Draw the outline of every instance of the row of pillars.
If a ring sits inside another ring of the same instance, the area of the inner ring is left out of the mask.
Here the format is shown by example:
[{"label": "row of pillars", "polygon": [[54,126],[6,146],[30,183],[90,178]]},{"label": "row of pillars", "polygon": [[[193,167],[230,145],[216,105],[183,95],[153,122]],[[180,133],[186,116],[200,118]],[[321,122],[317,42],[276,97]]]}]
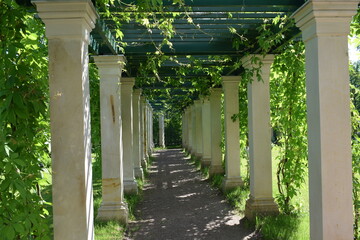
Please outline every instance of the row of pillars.
[{"label": "row of pillars", "polygon": [[[209,166],[209,175],[225,173],[223,184],[223,190],[227,190],[244,185],[240,173],[240,153],[239,118],[234,119],[233,116],[239,112],[239,96],[238,96],[240,77],[236,76],[224,76],[222,79],[222,88],[215,88],[211,89],[210,97],[205,97],[200,100],[196,100],[193,105],[187,108],[183,114],[183,145],[188,152],[201,159],[202,165]],[[258,82],[256,75],[248,85],[248,97],[249,145],[250,167],[250,197],[246,205],[246,216],[252,220],[256,214],[270,214],[279,212],[272,195],[271,133],[270,120],[270,93],[269,89],[270,67],[274,59],[274,55],[268,55],[264,56],[258,56],[262,60],[261,71],[263,82]],[[225,150],[225,171],[222,165],[222,156],[221,143],[222,139],[221,128],[221,97],[224,93],[224,116]],[[251,56],[242,59],[244,68],[248,68],[261,67],[251,63]]]},{"label": "row of pillars", "polygon": [[[352,16],[356,13],[358,0],[331,1],[327,0],[309,0],[293,15],[302,32],[306,47],[306,60],[309,148],[310,210],[311,239],[353,239],[353,234],[351,160],[348,58],[347,51],[347,37]],[[89,81],[88,70],[88,48],[91,31],[94,27],[98,15],[90,0],[58,1],[34,0],[40,17],[45,23],[49,49],[50,122],[52,140],[51,145],[53,177],[53,203],[54,239],[94,239],[93,217],[91,139]],[[112,126],[114,138],[108,142],[115,141],[119,142],[112,156],[120,156],[123,149],[124,164],[131,159],[133,148],[127,149],[133,143],[132,134],[127,135],[132,124],[131,105],[124,107],[126,114],[120,112],[121,101],[132,101],[130,89],[126,100],[120,99],[116,91],[109,95],[106,101],[113,102],[107,121],[118,126]],[[238,112],[234,90],[226,86],[234,84],[234,79],[224,79],[224,85],[226,117],[226,184],[241,184],[241,178],[237,174],[239,169],[231,167],[232,162],[238,161],[238,137],[235,133],[238,128],[231,119],[231,115]],[[258,191],[270,198],[271,194],[261,189],[265,178],[256,176],[268,173],[267,167],[258,168],[258,163],[269,165],[268,160],[258,160],[258,148],[264,148],[258,141],[257,125],[264,125],[253,121],[252,144],[251,199],[259,199]],[[121,160],[104,176],[109,179],[114,178],[119,180],[109,180],[110,185],[121,185]],[[125,208],[121,194],[110,191],[109,202],[120,208]],[[202,153],[202,148],[196,139],[197,134],[186,142],[187,146],[197,153]],[[186,124],[193,130],[185,134],[201,131],[188,120]],[[142,131],[144,139],[148,138],[151,133]],[[145,149],[151,149],[152,143],[148,141]],[[120,90],[120,85],[113,84],[115,90]],[[127,185],[134,185],[129,177]],[[254,109],[264,107],[257,105]],[[122,124],[119,116],[123,116]],[[249,113],[251,118],[255,113]],[[267,136],[264,141],[269,141]]]},{"label": "row of pillars", "polygon": [[[301,30],[306,49],[306,76],[309,155],[310,235],[311,239],[353,239],[352,167],[351,154],[351,132],[347,36],[352,16],[356,13],[358,1],[308,1],[293,15],[297,25]],[[248,84],[248,113],[250,172],[250,195],[246,205],[246,216],[251,219],[258,214],[276,213],[278,209],[272,195],[271,142],[271,136],[269,98],[269,82],[270,66],[274,57],[269,54],[262,59],[263,66],[254,66],[248,57],[242,60],[244,68],[261,67],[262,83],[254,77],[252,82]],[[212,89],[210,97],[195,101],[194,105],[187,108],[183,116],[183,145],[190,153],[201,158],[204,165],[210,165],[210,174],[223,172],[220,144],[221,140],[220,115],[220,99],[221,89]],[[231,119],[233,115],[238,113],[238,90],[240,77],[222,77],[222,91],[224,95],[225,147],[225,176],[222,188],[227,189],[243,185],[240,173],[239,121]]]},{"label": "row of pillars", "polygon": [[123,67],[125,60],[124,56],[108,56],[104,55],[94,57],[95,62],[99,70],[100,82],[100,99],[101,133],[102,183],[102,192],[103,200],[98,212],[97,218],[101,220],[118,220],[125,223],[127,222],[127,208],[123,197],[123,193],[137,193],[138,188],[136,178],[143,179],[143,167],[146,167],[146,162],[153,149],[152,134],[152,118],[153,113],[152,108],[144,96],[141,96],[141,89],[133,89],[135,82],[135,78],[129,78],[121,77]]},{"label": "row of pillars", "polygon": [[[94,239],[91,140],[89,83],[88,66],[88,48],[90,33],[98,16],[91,1],[35,1],[39,14],[46,26],[46,35],[48,39],[49,53],[50,118],[51,134],[53,207],[54,239]],[[124,198],[124,193],[137,193],[137,184],[134,178],[142,178],[146,160],[151,154],[153,148],[152,133],[152,118],[153,112],[151,106],[141,94],[140,88],[133,90],[134,78],[122,78],[121,74],[125,60],[123,56],[98,56],[94,58],[99,70],[100,80],[102,173],[102,202],[98,212],[98,218],[104,220],[117,220],[126,224],[128,217],[128,210]]]}]

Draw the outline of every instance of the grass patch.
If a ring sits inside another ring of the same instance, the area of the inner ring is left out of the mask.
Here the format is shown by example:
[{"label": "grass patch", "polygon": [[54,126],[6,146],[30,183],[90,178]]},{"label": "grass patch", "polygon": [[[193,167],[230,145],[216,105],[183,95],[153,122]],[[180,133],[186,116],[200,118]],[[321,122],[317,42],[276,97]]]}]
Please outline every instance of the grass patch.
[{"label": "grass patch", "polygon": [[211,186],[216,188],[221,189],[221,185],[223,181],[224,175],[222,174],[214,174],[214,175],[209,178],[209,179]]},{"label": "grass patch", "polygon": [[[256,228],[261,234],[264,240],[309,240],[309,215],[308,211],[309,207],[308,202],[308,183],[307,180],[300,189],[300,194],[294,198],[295,205],[298,213],[289,215],[281,214],[277,216],[269,216],[257,217],[255,222],[245,221],[246,225]],[[249,184],[246,180],[244,187],[239,187],[223,193],[230,205],[234,207],[237,212],[242,215],[245,213],[245,205],[249,195]],[[222,189],[222,184],[224,176],[223,174],[216,174],[210,177],[208,175],[208,168],[202,168],[200,160],[192,156],[190,160],[194,165],[208,180],[211,186],[220,190]],[[278,192],[276,178],[276,171],[278,160],[276,160],[276,156],[278,155],[279,147],[273,147],[273,167],[272,165],[273,173],[273,187],[274,197]],[[248,164],[246,159],[241,159],[241,175],[245,181],[247,178]]]},{"label": "grass patch", "polygon": [[124,226],[120,225],[119,223],[115,221],[101,222],[96,221],[95,224],[95,239],[98,240],[122,240],[124,237]]},{"label": "grass patch", "polygon": [[143,198],[143,194],[144,180],[140,179],[136,179],[138,186],[138,194],[125,194],[124,198],[128,205],[129,215],[129,220],[136,220],[135,213],[135,209],[137,205],[141,202]]},{"label": "grass patch", "polygon": [[[94,224],[95,230],[95,240],[120,240],[124,238],[124,233],[127,227],[116,221],[99,221],[95,220]],[[135,220],[135,209],[138,204],[142,201],[143,195],[143,188],[146,180],[138,179],[136,179],[138,186],[138,194],[125,194],[124,197],[125,200],[128,205],[129,215],[129,220]],[[95,169],[94,170],[93,186],[94,206],[94,217],[96,217],[102,200],[101,179],[101,171],[97,168],[99,168],[98,164],[94,164]],[[145,179],[149,174],[149,168],[154,160],[151,156],[148,161],[147,167],[144,172]]]},{"label": "grass patch", "polygon": [[155,159],[154,157],[150,156],[147,161],[146,168],[143,168],[144,177],[146,180],[149,176],[150,172],[150,168],[152,165]]},{"label": "grass patch", "polygon": [[232,206],[236,209],[236,211],[242,214],[242,216],[245,212],[245,207],[246,201],[249,195],[249,188],[245,186],[241,187],[238,187],[233,189],[226,192],[225,191],[225,196],[227,200],[230,204]]},{"label": "grass patch", "polygon": [[256,229],[260,231],[264,240],[270,240],[274,239],[279,240],[309,240],[309,233],[308,229],[309,223],[309,218],[308,214],[299,214],[289,215],[281,214],[276,216],[257,217],[256,222]]}]

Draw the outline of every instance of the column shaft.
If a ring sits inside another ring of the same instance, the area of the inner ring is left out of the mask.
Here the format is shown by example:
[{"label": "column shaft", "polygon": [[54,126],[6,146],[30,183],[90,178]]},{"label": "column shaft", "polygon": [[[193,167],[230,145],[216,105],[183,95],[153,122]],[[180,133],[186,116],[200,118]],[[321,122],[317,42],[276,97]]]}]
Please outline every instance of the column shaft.
[{"label": "column shaft", "polygon": [[122,144],[121,113],[120,84],[120,80],[123,64],[125,60],[124,56],[102,56],[94,56],[97,67],[98,66],[100,78],[100,104],[101,126],[101,135],[102,185],[102,202],[98,212],[97,219],[102,220],[117,220],[123,223],[127,224],[128,212],[127,205],[124,201],[123,194],[123,183]]},{"label": "column shaft", "polygon": [[148,157],[146,147],[146,100],[144,96],[142,96],[140,97],[141,107],[141,149],[142,157],[141,159],[142,163],[142,167],[145,169],[147,166],[147,159]]},{"label": "column shaft", "polygon": [[88,74],[88,54],[89,34],[94,27],[97,16],[95,9],[90,1],[59,2],[47,1],[33,1],[36,5],[39,14],[46,26],[46,35],[48,39],[49,55],[50,114],[52,171],[53,216],[54,226],[54,240],[69,239],[93,239],[93,212],[92,179],[91,148],[89,79]]},{"label": "column shaft", "polygon": [[221,132],[221,100],[222,88],[215,88],[211,90],[210,101],[211,125],[210,130],[211,128],[211,163],[209,171],[210,176],[216,174],[220,174],[225,173],[222,164],[222,156],[221,143],[222,139]]},{"label": "column shaft", "polygon": [[237,117],[235,121],[232,120],[233,115],[239,113],[239,98],[238,96],[240,76],[224,76],[223,79],[224,103],[225,137],[225,176],[223,184],[223,189],[226,190],[239,186],[243,184],[240,173],[240,154],[239,131],[239,121]]},{"label": "column shaft", "polygon": [[165,129],[164,116],[163,114],[159,114],[159,144],[161,148],[165,148]]},{"label": "column shaft", "polygon": [[195,129],[196,133],[195,137],[196,151],[195,156],[199,158],[201,158],[203,154],[202,139],[202,104],[201,100],[196,100],[195,103]]},{"label": "column shaft", "polygon": [[189,114],[189,118],[188,131],[189,131],[188,138],[188,151],[191,155],[193,151],[193,150],[194,128],[194,120],[193,105],[192,105],[188,107]]},{"label": "column shaft", "polygon": [[137,193],[137,183],[135,179],[134,165],[133,156],[133,120],[132,97],[133,87],[135,82],[135,78],[121,78],[121,99],[122,103],[121,107],[122,113],[122,119],[123,141],[123,150],[124,180],[124,193]]},{"label": "column shaft", "polygon": [[203,100],[202,107],[202,145],[203,153],[201,163],[202,161],[202,165],[206,166],[210,166],[211,160],[211,122],[210,107],[210,103],[208,98],[204,98]]},{"label": "column shaft", "polygon": [[302,31],[306,49],[306,76],[309,150],[309,179],[310,201],[310,239],[324,239],[328,240],[343,239],[353,239],[352,179],[350,102],[349,91],[348,54],[347,37],[349,33],[349,27],[352,16],[356,13],[358,1],[308,1],[294,16],[297,25]]},{"label": "column shaft", "polygon": [[141,164],[141,149],[140,128],[140,101],[141,89],[135,89],[133,93],[133,153],[134,171],[135,177],[138,178],[142,179],[144,178],[143,171]]},{"label": "column shaft", "polygon": [[[272,169],[271,146],[270,104],[270,91],[269,87],[270,73],[270,67],[274,59],[274,55],[267,55],[264,57],[261,55],[256,55],[262,63],[261,68],[262,81],[258,81],[257,76],[254,74],[250,83],[248,83],[248,116],[249,138],[250,168],[250,197],[247,201],[245,214],[248,219],[254,219],[256,215],[274,214],[278,213],[278,207],[273,198],[272,193]],[[258,64],[251,63],[252,54],[244,59],[242,58],[243,66],[250,69],[259,67]]]}]

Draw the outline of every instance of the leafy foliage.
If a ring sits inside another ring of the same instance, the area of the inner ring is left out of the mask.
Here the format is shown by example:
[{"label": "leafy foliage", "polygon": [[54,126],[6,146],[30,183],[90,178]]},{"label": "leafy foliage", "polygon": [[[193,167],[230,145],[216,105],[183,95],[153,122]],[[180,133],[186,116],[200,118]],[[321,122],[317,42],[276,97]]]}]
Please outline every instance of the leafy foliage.
[{"label": "leafy foliage", "polygon": [[47,49],[43,26],[39,20],[34,17],[34,13],[30,13],[11,0],[2,0],[0,4],[0,50],[1,54],[0,63],[0,182],[1,193],[0,198],[0,235],[4,239],[25,239],[29,238],[44,239],[50,239],[50,226],[46,202],[42,198],[40,188],[42,184],[42,171],[48,160],[49,124],[47,107],[48,103],[47,70]]},{"label": "leafy foliage", "polygon": [[301,186],[305,181],[307,166],[307,134],[306,111],[305,71],[304,70],[304,46],[302,42],[292,42],[283,49],[283,53],[277,56],[273,64],[272,71],[273,74],[270,82],[271,94],[271,109],[272,125],[275,131],[280,133],[276,142],[281,146],[277,171],[278,189],[280,194],[277,196],[277,200],[282,210],[286,213],[292,212],[294,208],[290,201],[298,194]]}]

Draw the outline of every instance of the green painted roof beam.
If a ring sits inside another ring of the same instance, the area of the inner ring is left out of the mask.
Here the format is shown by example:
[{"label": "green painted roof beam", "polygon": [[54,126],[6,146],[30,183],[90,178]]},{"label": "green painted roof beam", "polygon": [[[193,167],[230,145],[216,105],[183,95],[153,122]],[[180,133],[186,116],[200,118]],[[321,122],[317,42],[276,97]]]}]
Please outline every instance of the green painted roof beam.
[{"label": "green painted roof beam", "polygon": [[[200,29],[206,31],[206,29],[228,29],[229,27],[240,28],[245,28],[250,29],[256,27],[256,25],[254,24],[216,24],[213,23],[209,24],[204,24],[200,25],[200,27],[197,26],[192,24],[173,24],[173,26],[176,30],[183,29]],[[122,30],[127,30],[134,29],[138,30],[139,29],[146,29],[145,27],[137,24],[125,24],[122,26]]]},{"label": "green painted roof beam", "polygon": [[104,44],[112,54],[117,54],[119,53],[116,41],[116,39],[111,31],[103,20],[99,19],[96,22],[95,29],[92,31],[95,32],[101,37],[102,41]]},{"label": "green painted roof beam", "polygon": [[[300,6],[306,1],[302,0],[245,0],[241,1],[237,0],[205,0],[207,1],[201,0],[183,0],[184,4],[187,6],[223,6],[242,5],[246,6],[250,5],[252,6],[257,5],[261,6],[282,5],[287,5],[294,6],[292,5]],[[164,0],[163,3],[164,6],[173,6],[173,1],[169,0]],[[128,4],[135,3],[136,3],[142,0],[133,1],[135,0],[122,0],[121,2]]]},{"label": "green painted roof beam", "polygon": [[[222,55],[233,54],[237,52],[232,46],[230,42],[226,44],[222,42],[209,42],[207,43],[201,42],[185,43],[177,42],[173,44],[175,51],[165,47],[163,50],[166,53],[172,55],[189,55],[193,54],[198,55]],[[139,46],[125,47],[125,53],[128,55],[145,55],[149,52],[155,52],[156,50],[153,44],[145,44],[147,45]]]}]

